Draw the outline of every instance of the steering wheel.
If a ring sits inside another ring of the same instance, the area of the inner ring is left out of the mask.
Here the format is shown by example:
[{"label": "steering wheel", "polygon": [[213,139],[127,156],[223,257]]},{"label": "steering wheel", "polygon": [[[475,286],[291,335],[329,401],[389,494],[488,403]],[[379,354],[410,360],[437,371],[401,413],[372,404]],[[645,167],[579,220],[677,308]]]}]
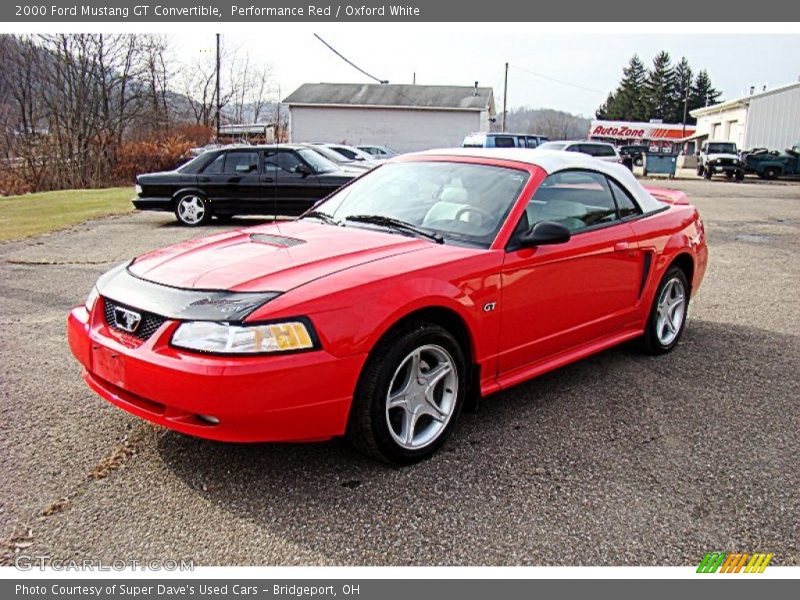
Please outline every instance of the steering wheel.
[{"label": "steering wheel", "polygon": [[481,225],[486,223],[490,223],[492,219],[492,215],[483,209],[479,208],[475,206],[466,206],[460,209],[459,209],[453,220],[460,221],[463,214],[476,213],[481,219]]}]

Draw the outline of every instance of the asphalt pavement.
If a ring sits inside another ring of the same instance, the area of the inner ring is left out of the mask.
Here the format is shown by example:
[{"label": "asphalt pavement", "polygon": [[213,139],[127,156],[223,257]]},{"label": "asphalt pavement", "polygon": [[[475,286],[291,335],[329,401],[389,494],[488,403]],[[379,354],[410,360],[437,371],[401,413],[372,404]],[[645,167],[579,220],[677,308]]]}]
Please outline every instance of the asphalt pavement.
[{"label": "asphalt pavement", "polygon": [[705,283],[691,304],[685,337],[676,352],[658,358],[642,356],[630,345],[612,349],[485,400],[477,414],[465,414],[444,450],[427,462],[401,469],[380,465],[352,451],[345,443],[232,445],[195,439],[151,426],[101,400],[86,387],[65,340],[65,318],[71,306],[82,302],[98,274],[138,253],[201,234],[260,221],[245,218],[199,231],[179,228],[167,214],[135,214],[98,220],[52,234],[0,245],[0,553],[7,564],[21,553],[67,559],[190,559],[199,565],[342,565],[692,565],[708,551],[772,552],[774,564],[799,564],[800,354],[800,185],[749,180],[741,184],[717,180],[651,180],[646,183],[684,189],[701,210],[710,240],[710,264]]}]

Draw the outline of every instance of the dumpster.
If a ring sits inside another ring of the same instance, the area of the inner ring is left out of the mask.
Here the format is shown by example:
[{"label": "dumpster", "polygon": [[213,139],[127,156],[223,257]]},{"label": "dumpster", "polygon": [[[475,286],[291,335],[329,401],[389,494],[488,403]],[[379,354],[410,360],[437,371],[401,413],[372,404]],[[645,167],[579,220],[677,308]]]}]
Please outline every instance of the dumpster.
[{"label": "dumpster", "polygon": [[645,176],[653,174],[666,175],[672,178],[676,175],[678,148],[677,145],[668,141],[659,141],[655,140],[648,143],[647,151],[644,154],[643,173]]}]

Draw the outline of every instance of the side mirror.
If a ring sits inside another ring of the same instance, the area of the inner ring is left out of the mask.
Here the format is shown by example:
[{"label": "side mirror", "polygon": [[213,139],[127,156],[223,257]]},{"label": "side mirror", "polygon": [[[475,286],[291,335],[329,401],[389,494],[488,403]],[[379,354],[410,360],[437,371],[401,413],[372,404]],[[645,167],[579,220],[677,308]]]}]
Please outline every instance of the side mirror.
[{"label": "side mirror", "polygon": [[237,164],[234,171],[238,174],[247,174],[256,169],[255,165],[247,164]]},{"label": "side mirror", "polygon": [[542,221],[533,226],[533,228],[521,236],[520,241],[521,245],[525,247],[534,246],[559,244],[568,242],[571,237],[571,233],[569,229],[563,225],[550,221]]},{"label": "side mirror", "polygon": [[306,165],[302,164],[297,164],[292,170],[293,173],[301,175],[305,177],[306,176],[311,175],[311,171]]}]

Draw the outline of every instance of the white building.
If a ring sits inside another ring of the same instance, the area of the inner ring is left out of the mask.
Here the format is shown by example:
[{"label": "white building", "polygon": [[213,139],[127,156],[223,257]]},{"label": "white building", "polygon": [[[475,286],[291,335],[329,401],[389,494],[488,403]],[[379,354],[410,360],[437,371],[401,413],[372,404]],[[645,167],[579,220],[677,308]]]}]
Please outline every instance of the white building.
[{"label": "white building", "polygon": [[289,133],[291,143],[323,142],[384,145],[400,152],[407,152],[435,148],[460,146],[465,136],[472,132],[488,132],[495,112],[492,88],[485,87],[382,84],[345,84],[319,83],[302,85],[284,100],[289,109]]},{"label": "white building", "polygon": [[744,97],[691,111],[691,115],[697,119],[697,130],[694,138],[735,142],[740,149],[767,148],[774,150],[782,150],[792,146],[800,140],[800,81],[748,95]]}]

